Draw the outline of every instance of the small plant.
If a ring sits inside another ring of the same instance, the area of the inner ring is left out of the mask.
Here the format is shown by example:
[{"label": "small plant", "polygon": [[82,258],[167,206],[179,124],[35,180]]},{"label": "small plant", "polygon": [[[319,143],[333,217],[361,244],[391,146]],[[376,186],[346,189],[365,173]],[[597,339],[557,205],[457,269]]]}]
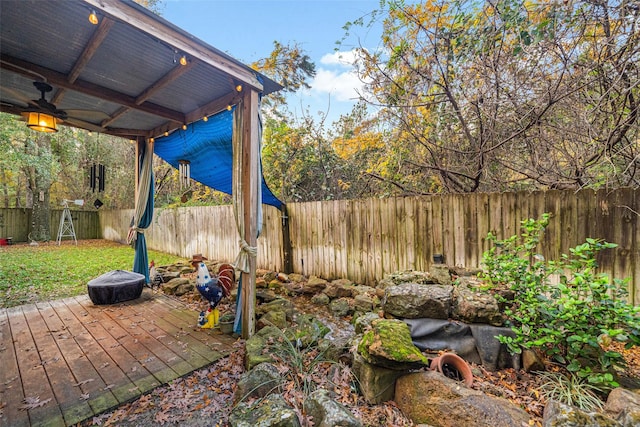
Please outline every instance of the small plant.
[{"label": "small plant", "polygon": [[[582,244],[570,249],[570,255],[563,254],[559,260],[549,262],[536,252],[543,232],[548,224],[549,214],[544,214],[540,220],[528,219],[521,222],[521,234],[499,241],[492,233],[487,236],[493,247],[484,253],[483,261],[485,268],[484,278],[492,288],[510,288],[515,298],[511,301],[501,301],[509,304],[505,311],[516,337],[499,336],[499,340],[507,345],[511,352],[520,353],[523,348],[536,348],[551,359],[565,366],[567,370],[592,384],[611,387],[617,386],[614,376],[616,370],[624,367],[624,359],[620,353],[607,350],[607,344],[614,340],[625,343],[627,348],[640,344],[640,309],[627,303],[627,282],[620,280],[610,281],[607,275],[595,272],[597,268],[596,257],[598,251],[615,248],[615,244],[589,238]],[[553,274],[560,278],[555,283],[551,279]]]},{"label": "small plant", "polygon": [[558,372],[539,372],[538,375],[542,376],[543,382],[539,389],[542,396],[549,400],[555,400],[565,404],[574,406],[585,411],[591,412],[603,409],[603,403],[598,395],[604,392],[603,389],[580,378],[575,375],[571,375],[567,376]]},{"label": "small plant", "polygon": [[233,322],[235,319],[235,314],[231,312],[227,312],[220,317],[219,321],[223,323]]}]

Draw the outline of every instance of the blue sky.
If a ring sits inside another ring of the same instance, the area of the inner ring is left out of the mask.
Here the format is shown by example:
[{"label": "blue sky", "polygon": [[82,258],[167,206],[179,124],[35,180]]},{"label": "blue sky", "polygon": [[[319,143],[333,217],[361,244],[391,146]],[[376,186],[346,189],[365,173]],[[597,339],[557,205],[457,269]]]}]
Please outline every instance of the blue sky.
[{"label": "blue sky", "polygon": [[304,109],[314,115],[319,111],[328,112],[328,124],[338,119],[340,115],[350,111],[356,95],[353,88],[361,85],[345,59],[349,58],[348,51],[359,44],[373,50],[378,46],[381,31],[380,27],[370,30],[358,28],[346,41],[341,54],[335,52],[336,42],[344,37],[343,25],[369,13],[380,6],[377,0],[166,0],[162,14],[164,18],[202,40],[246,64],[268,56],[273,49],[273,40],[286,45],[297,43],[302,47],[316,65],[317,74],[310,90],[288,100],[289,108],[298,118]]}]

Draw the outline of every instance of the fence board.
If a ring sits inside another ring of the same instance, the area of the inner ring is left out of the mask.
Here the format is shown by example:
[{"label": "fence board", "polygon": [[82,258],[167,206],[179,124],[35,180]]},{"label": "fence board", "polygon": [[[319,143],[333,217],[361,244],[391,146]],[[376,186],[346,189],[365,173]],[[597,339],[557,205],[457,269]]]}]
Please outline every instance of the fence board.
[{"label": "fence board", "polygon": [[484,213],[489,212],[489,196],[485,193],[477,194],[476,204],[476,208],[478,212],[477,216],[477,226],[478,256],[478,262],[477,266],[480,266],[482,262],[484,252],[489,249],[489,244],[486,238],[491,229],[490,226],[490,216]]},{"label": "fence board", "polygon": [[634,229],[637,221],[637,215],[633,215],[625,206],[634,206],[633,201],[633,193],[631,189],[618,189],[613,195],[613,202],[614,216],[620,220],[613,221],[613,237],[612,241],[618,245],[614,253],[614,277],[621,279],[632,276],[634,271],[634,261],[632,257]]},{"label": "fence board", "polygon": [[443,226],[444,221],[443,208],[443,197],[438,195],[431,198],[430,208],[426,212],[427,215],[426,220],[429,224],[431,232],[427,235],[425,235],[425,242],[429,242],[430,239],[432,251],[424,251],[421,258],[421,269],[424,270],[431,264],[434,254],[442,254],[446,256],[444,247],[445,237]]},{"label": "fence board", "polygon": [[415,248],[417,244],[416,237],[416,204],[417,198],[408,197],[400,199],[404,206],[405,217],[404,230],[405,231],[404,240],[399,239],[398,246],[400,252],[404,247],[404,263],[400,265],[400,270],[415,270],[417,265],[416,260],[416,253]]}]

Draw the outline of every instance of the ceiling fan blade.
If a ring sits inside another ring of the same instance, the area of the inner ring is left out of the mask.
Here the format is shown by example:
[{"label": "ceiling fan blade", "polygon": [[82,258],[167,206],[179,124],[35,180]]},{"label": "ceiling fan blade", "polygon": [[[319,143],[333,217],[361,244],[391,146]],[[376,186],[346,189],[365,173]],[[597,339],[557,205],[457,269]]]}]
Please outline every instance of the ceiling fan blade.
[{"label": "ceiling fan blade", "polygon": [[15,89],[7,87],[0,87],[0,98],[9,102],[9,100],[5,98],[9,97],[22,103],[26,104],[23,108],[34,103],[29,97],[29,96]]},{"label": "ceiling fan blade", "polygon": [[96,132],[104,132],[105,129],[102,127],[86,121],[71,117],[68,117],[62,121],[71,125],[91,131]]},{"label": "ceiling fan blade", "polygon": [[70,117],[82,120],[91,121],[101,121],[110,118],[110,115],[101,111],[93,110],[71,109],[67,109],[63,111],[65,111],[68,117]]}]

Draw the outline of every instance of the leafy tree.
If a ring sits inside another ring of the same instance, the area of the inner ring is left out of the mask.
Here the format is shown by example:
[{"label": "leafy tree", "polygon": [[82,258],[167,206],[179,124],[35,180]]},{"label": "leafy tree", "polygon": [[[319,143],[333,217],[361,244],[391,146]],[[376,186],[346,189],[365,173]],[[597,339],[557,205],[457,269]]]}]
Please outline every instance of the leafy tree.
[{"label": "leafy tree", "polygon": [[638,185],[638,113],[640,45],[637,28],[640,10],[634,2],[611,0],[537,3],[517,0],[478,1],[474,0],[433,0],[407,5],[401,1],[387,0],[382,2],[385,13],[377,12],[374,17],[384,16],[381,47],[373,52],[360,48],[359,73],[367,85],[369,102],[382,106],[381,118],[388,122],[391,131],[384,156],[379,159],[379,178],[394,184],[403,192],[465,192],[533,188],[575,188],[609,185]]},{"label": "leafy tree", "polygon": [[308,80],[316,75],[315,65],[308,55],[298,44],[284,45],[277,41],[273,41],[274,48],[270,55],[251,64],[252,68],[266,75],[283,86],[281,91],[271,94],[265,99],[265,103],[275,109],[283,106],[285,103],[285,98],[287,94],[296,92],[301,89],[310,89]]},{"label": "leafy tree", "polygon": [[[127,140],[105,135],[92,134],[85,131],[61,125],[58,132],[54,134],[46,134],[30,130],[14,116],[2,113],[0,119],[0,191],[2,195],[4,207],[25,207],[32,208],[32,222],[30,230],[31,240],[46,241],[52,238],[49,225],[51,208],[60,208],[64,199],[83,199],[90,202],[95,198],[100,198],[103,203],[110,208],[132,208],[134,182],[133,161],[133,148]],[[104,192],[96,193],[89,187],[89,167],[95,163],[104,164],[106,171],[106,183]]]},{"label": "leafy tree", "polygon": [[143,6],[154,13],[158,15],[162,15],[162,11],[165,5],[165,1],[163,0],[133,0],[137,3]]}]

